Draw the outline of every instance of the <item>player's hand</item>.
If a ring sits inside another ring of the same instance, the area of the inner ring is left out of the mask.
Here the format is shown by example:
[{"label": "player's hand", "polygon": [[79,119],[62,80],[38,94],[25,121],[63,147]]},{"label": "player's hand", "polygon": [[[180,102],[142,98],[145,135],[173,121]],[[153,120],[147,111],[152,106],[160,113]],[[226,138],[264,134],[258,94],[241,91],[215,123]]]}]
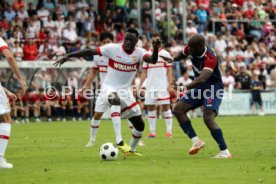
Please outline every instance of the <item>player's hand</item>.
[{"label": "player's hand", "polygon": [[24,80],[23,79],[19,79],[18,81],[21,86],[22,92],[22,94],[25,94],[26,90],[26,84]]},{"label": "player's hand", "polygon": [[59,67],[67,61],[69,60],[69,59],[68,55],[66,55],[64,56],[59,59],[53,64],[55,67]]},{"label": "player's hand", "polygon": [[161,47],[162,43],[161,39],[157,37],[158,38],[153,38],[152,41],[152,45],[154,49],[159,49]]},{"label": "player's hand", "polygon": [[167,88],[168,92],[174,92],[175,90],[175,85],[173,84],[169,84]]},{"label": "player's hand", "polygon": [[7,95],[12,101],[16,101],[17,100],[17,96],[13,93],[7,90],[6,95],[7,93]]}]

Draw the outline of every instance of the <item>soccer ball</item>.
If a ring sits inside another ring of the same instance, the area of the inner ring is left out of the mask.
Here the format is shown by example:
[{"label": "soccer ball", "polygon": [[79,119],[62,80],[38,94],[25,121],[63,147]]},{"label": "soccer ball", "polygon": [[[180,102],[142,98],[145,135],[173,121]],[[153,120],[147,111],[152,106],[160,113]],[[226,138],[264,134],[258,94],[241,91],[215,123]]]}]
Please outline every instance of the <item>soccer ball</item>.
[{"label": "soccer ball", "polygon": [[110,143],[106,143],[104,144],[100,147],[99,156],[100,156],[102,160],[115,160],[117,157],[118,153],[118,149],[114,144]]}]

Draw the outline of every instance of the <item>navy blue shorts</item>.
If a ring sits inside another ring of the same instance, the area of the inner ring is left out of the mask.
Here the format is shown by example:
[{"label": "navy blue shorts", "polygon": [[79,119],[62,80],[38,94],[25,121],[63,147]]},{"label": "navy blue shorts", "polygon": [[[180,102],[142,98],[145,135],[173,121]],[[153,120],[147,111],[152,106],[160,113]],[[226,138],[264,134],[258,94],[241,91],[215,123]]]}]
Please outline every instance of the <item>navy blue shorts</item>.
[{"label": "navy blue shorts", "polygon": [[205,111],[206,110],[211,110],[215,111],[216,114],[218,114],[220,103],[221,105],[223,94],[223,88],[222,84],[218,83],[216,83],[211,85],[209,84],[204,84],[197,88],[191,90],[187,92],[185,96],[184,96],[179,100],[182,102],[187,103],[192,105],[192,109],[195,109],[203,105]]}]

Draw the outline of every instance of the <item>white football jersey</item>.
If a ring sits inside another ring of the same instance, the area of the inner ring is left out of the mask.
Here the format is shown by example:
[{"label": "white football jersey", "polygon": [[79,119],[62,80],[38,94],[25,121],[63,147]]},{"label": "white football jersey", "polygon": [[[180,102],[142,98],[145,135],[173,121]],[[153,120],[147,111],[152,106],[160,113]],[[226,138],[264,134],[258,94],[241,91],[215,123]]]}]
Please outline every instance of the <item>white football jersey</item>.
[{"label": "white football jersey", "polygon": [[165,50],[163,49],[161,49],[158,54],[158,62],[155,64],[149,64],[144,62],[143,66],[143,70],[147,70],[147,77],[146,88],[149,89],[159,89],[166,90],[168,86],[167,69],[171,67],[172,67],[172,65],[171,63],[167,63],[161,56],[172,59],[171,55]]},{"label": "white football jersey", "polygon": [[0,52],[1,54],[4,49],[9,49],[9,48],[6,42],[0,37]]},{"label": "white football jersey", "polygon": [[98,55],[107,57],[109,58],[106,78],[105,79],[103,83],[103,88],[109,86],[107,87],[111,87],[114,89],[124,89],[128,88],[131,84],[139,67],[139,65],[143,60],[143,58],[147,55],[147,51],[141,48],[136,47],[134,51],[130,54],[126,53],[124,49],[122,44],[108,44],[97,48],[98,54]]},{"label": "white football jersey", "polygon": [[100,79],[101,86],[103,85],[103,81],[104,81],[107,74],[107,70],[109,58],[105,57],[106,56],[101,56],[95,55],[94,58],[93,64],[93,68],[94,70],[98,70],[99,71]]}]

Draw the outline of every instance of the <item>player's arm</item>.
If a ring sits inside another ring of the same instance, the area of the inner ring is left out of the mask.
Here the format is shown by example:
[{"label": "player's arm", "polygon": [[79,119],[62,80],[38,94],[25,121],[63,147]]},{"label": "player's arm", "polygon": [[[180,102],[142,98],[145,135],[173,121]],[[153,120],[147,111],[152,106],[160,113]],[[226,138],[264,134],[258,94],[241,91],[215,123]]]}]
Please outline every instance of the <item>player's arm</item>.
[{"label": "player's arm", "polygon": [[147,70],[143,69],[141,73],[140,78],[139,90],[141,90],[142,86],[144,82],[147,77]]},{"label": "player's arm", "polygon": [[84,89],[89,89],[91,86],[92,81],[94,80],[97,75],[98,75],[99,71],[93,68],[92,68],[88,77],[87,78],[85,83],[80,90],[80,92],[86,90]]},{"label": "player's arm", "polygon": [[187,59],[189,55],[188,47],[186,46],[183,51],[179,52],[175,55],[174,54],[173,59],[162,56],[159,57],[161,57],[167,62],[171,63],[174,62],[179,62],[179,61]]},{"label": "player's arm", "polygon": [[172,67],[168,67],[167,70],[167,78],[169,86],[168,87],[168,91],[172,91],[173,89],[172,90],[171,85],[173,82],[173,76]]},{"label": "player's arm", "polygon": [[160,39],[158,38],[156,38],[152,40],[153,51],[151,55],[149,54],[144,55],[143,59],[146,63],[155,64],[156,64],[158,60],[158,56],[159,48],[160,48],[162,43]]},{"label": "player's arm", "polygon": [[7,96],[9,97],[14,101],[16,101],[17,97],[16,95],[7,89],[3,87],[2,87],[4,90]]},{"label": "player's arm", "polygon": [[8,64],[9,64],[17,79],[21,86],[23,94],[25,93],[26,89],[26,85],[25,81],[24,81],[22,76],[18,67],[15,59],[11,53],[8,48],[3,50],[2,49],[2,54],[4,55],[8,62]]},{"label": "player's arm", "polygon": [[213,71],[208,68],[209,69],[203,69],[198,77],[196,78],[190,83],[185,86],[186,90],[189,90],[195,88],[200,85],[206,82],[212,75]]},{"label": "player's arm", "polygon": [[56,61],[54,64],[56,67],[59,66],[60,66],[66,62],[71,58],[87,57],[90,56],[94,55],[98,55],[98,53],[97,49],[85,49],[71,53],[65,55]]}]

